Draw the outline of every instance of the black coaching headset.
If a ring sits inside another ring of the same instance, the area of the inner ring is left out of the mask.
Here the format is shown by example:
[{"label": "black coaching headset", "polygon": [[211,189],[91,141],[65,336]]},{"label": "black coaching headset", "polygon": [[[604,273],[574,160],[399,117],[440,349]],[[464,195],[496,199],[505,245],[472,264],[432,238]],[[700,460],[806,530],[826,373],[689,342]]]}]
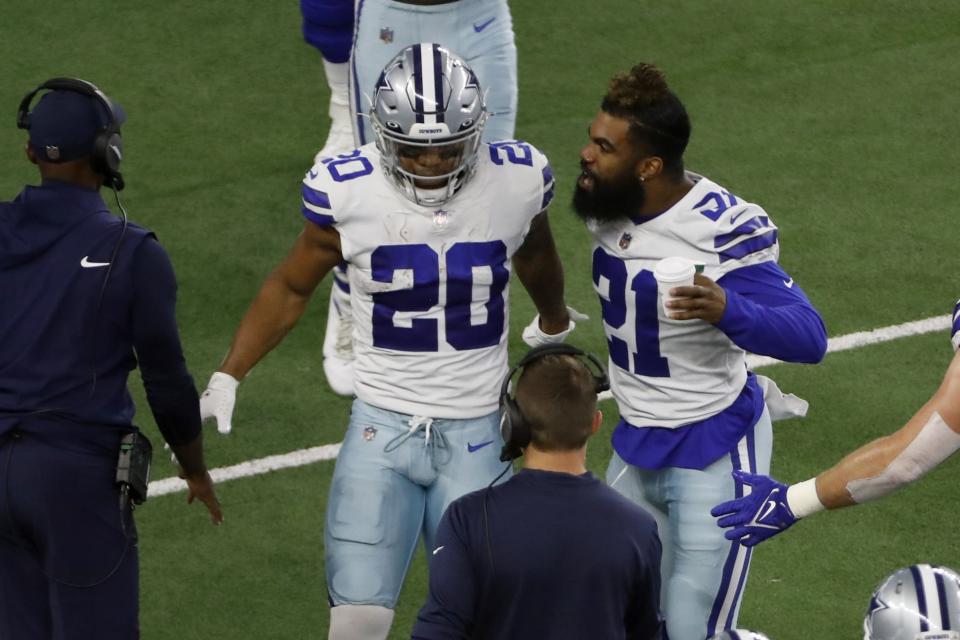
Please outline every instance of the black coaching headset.
[{"label": "black coaching headset", "polygon": [[531,440],[531,428],[514,397],[510,395],[510,381],[516,373],[539,358],[550,355],[569,355],[582,358],[588,367],[592,364],[595,389],[597,393],[608,390],[610,386],[609,379],[603,366],[597,357],[574,346],[562,343],[550,343],[533,348],[509,371],[502,384],[500,394],[500,429],[504,444],[499,460],[506,462],[514,460],[522,455],[522,449],[528,446]]},{"label": "black coaching headset", "polygon": [[104,184],[115,191],[120,191],[125,187],[119,168],[122,158],[122,139],[120,133],[120,120],[112,102],[102,91],[93,84],[78,78],[59,77],[48,80],[26,95],[21,102],[18,110],[17,123],[18,128],[28,130],[30,126],[29,108],[33,99],[39,92],[47,90],[51,91],[58,90],[70,91],[93,97],[104,107],[109,121],[98,130],[91,151],[91,156],[94,169],[104,176]]}]

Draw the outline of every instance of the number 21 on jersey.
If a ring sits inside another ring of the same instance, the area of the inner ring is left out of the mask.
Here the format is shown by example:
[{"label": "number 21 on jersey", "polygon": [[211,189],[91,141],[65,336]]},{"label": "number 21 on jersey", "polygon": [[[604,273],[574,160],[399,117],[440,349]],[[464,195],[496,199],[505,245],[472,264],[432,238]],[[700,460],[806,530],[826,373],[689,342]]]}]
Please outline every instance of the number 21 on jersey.
[{"label": "number 21 on jersey", "polygon": [[[603,319],[606,325],[610,358],[616,366],[639,375],[651,377],[670,377],[669,360],[661,355],[660,347],[658,310],[659,306],[657,285],[652,271],[640,270],[630,279],[625,260],[608,254],[599,247],[593,253],[592,279],[600,297]],[[632,297],[633,327],[625,326],[628,322],[628,296]],[[616,334],[633,337],[633,346]],[[601,286],[601,280],[606,281],[606,291]]]}]

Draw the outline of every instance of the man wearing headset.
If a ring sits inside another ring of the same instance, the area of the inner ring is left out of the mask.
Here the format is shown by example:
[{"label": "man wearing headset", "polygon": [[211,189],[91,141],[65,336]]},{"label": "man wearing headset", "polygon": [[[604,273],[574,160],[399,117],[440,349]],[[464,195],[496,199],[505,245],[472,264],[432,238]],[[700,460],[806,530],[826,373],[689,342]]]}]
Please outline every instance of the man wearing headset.
[{"label": "man wearing headset", "polygon": [[[114,639],[138,637],[138,552],[131,503],[144,499],[147,470],[138,460],[149,460],[149,446],[132,422],[135,408],[126,387],[128,373],[139,365],[152,412],[163,436],[176,454],[189,489],[188,502],[198,497],[207,507],[215,524],[223,520],[204,461],[197,393],[183,357],[175,319],[176,280],[168,256],[150,231],[112,215],[98,192],[103,184],[118,192],[124,186],[121,175],[123,110],[89,82],[57,77],[27,95],[21,103],[17,125],[30,132],[25,154],[40,170],[41,186],[27,186],[12,202],[0,202],[0,452],[0,638]],[[44,93],[31,112],[30,105],[37,94]]]},{"label": "man wearing headset", "polygon": [[[603,416],[597,408],[597,392],[608,387],[605,371],[594,357],[568,345],[556,344],[535,347],[506,377],[500,398],[505,445],[501,460],[524,456],[524,468],[508,482],[463,496],[449,505],[440,523],[430,563],[430,592],[412,633],[414,640],[461,638],[632,638],[644,640],[661,638],[662,621],[659,612],[661,546],[654,518],[588,472],[585,466],[587,440],[599,430]],[[513,398],[509,395],[508,383],[518,369],[522,369]],[[581,358],[592,361],[596,376]]]}]

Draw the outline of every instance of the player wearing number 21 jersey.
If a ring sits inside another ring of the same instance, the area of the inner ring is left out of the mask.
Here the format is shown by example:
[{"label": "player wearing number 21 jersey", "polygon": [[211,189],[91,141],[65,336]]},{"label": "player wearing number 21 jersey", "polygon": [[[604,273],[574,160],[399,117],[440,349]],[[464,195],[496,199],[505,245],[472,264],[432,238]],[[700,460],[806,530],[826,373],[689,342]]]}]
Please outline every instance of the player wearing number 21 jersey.
[{"label": "player wearing number 21 jersey", "polygon": [[[663,544],[662,601],[670,640],[698,640],[735,627],[750,560],[750,550],[719,535],[709,511],[718,495],[739,496],[744,489],[730,475],[733,469],[769,468],[772,445],[771,415],[756,376],[746,368],[745,351],[795,362],[818,362],[826,351],[826,333],[821,319],[795,281],[778,266],[778,230],[764,210],[706,178],[684,171],[682,156],[691,132],[687,112],[655,66],[642,64],[614,78],[589,131],[590,140],[581,153],[581,173],[574,196],[574,208],[586,222],[594,240],[592,279],[600,300],[610,356],[610,380],[621,418],[612,435],[614,454],[606,476],[609,484],[656,515]],[[705,266],[691,286],[673,286],[667,314],[653,273],[658,261],[675,256]],[[780,394],[772,384],[768,401]]]},{"label": "player wearing number 21 jersey", "polygon": [[237,381],[291,329],[318,283],[335,265],[347,261],[354,326],[356,397],[331,484],[324,535],[328,594],[331,607],[329,639],[386,638],[397,597],[421,531],[427,549],[434,549],[434,534],[444,509],[455,498],[490,484],[500,472],[499,387],[507,370],[508,284],[514,269],[540,313],[526,333],[539,342],[561,341],[574,327],[564,302],[562,270],[545,212],[553,196],[553,177],[546,159],[534,146],[518,141],[480,143],[486,112],[475,75],[460,58],[437,44],[425,43],[406,48],[386,67],[375,87],[371,115],[378,142],[315,164],[304,177],[301,192],[305,227],[289,255],[267,280],[238,328],[228,356],[202,396],[203,414],[217,417],[222,430],[228,430]]}]

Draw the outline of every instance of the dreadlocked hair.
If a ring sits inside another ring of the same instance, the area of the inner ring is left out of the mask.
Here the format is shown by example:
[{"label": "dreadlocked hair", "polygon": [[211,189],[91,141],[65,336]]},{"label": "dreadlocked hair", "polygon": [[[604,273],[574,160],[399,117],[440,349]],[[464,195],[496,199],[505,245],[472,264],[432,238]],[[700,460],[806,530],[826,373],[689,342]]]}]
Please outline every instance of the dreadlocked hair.
[{"label": "dreadlocked hair", "polygon": [[629,72],[617,74],[611,80],[601,105],[604,112],[630,122],[629,134],[635,143],[641,144],[653,155],[659,156],[664,162],[664,172],[676,177],[683,174],[683,154],[689,140],[691,127],[688,115],[683,105],[667,84],[664,74],[652,64],[641,63],[634,66]]}]

